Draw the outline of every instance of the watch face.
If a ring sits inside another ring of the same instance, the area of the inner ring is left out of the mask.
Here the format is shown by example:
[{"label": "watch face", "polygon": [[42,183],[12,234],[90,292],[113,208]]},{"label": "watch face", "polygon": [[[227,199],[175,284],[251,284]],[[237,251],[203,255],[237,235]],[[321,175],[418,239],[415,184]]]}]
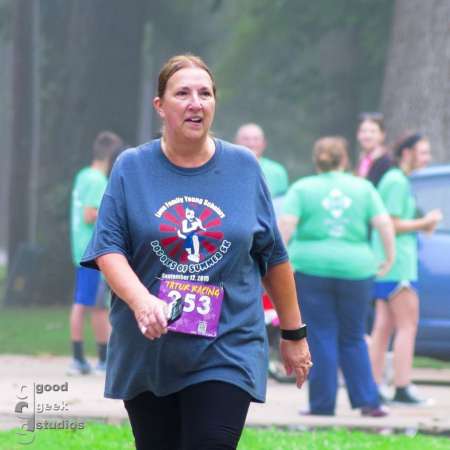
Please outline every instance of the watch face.
[{"label": "watch face", "polygon": [[169,310],[167,318],[167,322],[169,326],[171,324],[174,322],[179,319],[182,315],[183,311],[184,302],[182,298],[179,298],[179,299],[169,304]]}]

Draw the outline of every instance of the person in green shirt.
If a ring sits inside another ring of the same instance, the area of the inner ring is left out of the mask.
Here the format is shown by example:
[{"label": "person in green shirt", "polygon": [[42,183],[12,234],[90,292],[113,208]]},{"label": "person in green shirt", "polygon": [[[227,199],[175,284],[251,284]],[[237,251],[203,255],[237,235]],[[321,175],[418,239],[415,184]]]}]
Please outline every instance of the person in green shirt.
[{"label": "person in green shirt", "polygon": [[71,214],[71,237],[72,259],[76,269],[76,279],[74,297],[74,303],[71,310],[70,323],[73,359],[67,371],[68,375],[86,374],[91,372],[91,367],[84,355],[83,346],[83,331],[84,317],[87,310],[92,310],[92,325],[98,348],[98,361],[95,372],[104,373],[106,365],[106,349],[110,331],[108,319],[107,294],[106,284],[100,276],[98,271],[79,266],[81,259],[92,236],[99,206],[107,185],[107,176],[114,158],[119,152],[123,145],[121,138],[114,133],[105,131],[98,134],[93,145],[93,158],[91,165],[80,170],[76,175],[72,191]]},{"label": "person in green shirt", "polygon": [[[425,402],[411,390],[411,373],[419,311],[419,299],[417,293],[417,273],[418,261],[416,232],[421,231],[432,233],[442,217],[441,210],[432,210],[421,218],[416,218],[416,208],[408,175],[413,171],[424,167],[429,163],[431,155],[429,142],[419,132],[400,139],[393,152],[398,165],[390,169],[381,179],[377,188],[392,219],[396,234],[396,258],[390,271],[377,279],[375,285],[375,320],[371,337],[370,352],[374,376],[377,383],[381,383],[384,367],[385,355],[393,333],[394,375],[395,393],[393,399],[395,403],[416,405]],[[375,232],[373,236],[373,247],[379,259],[381,252],[380,236]]]},{"label": "person in green shirt", "polygon": [[[371,372],[367,345],[364,338],[367,310],[372,296],[373,278],[376,273],[383,274],[390,269],[394,256],[394,233],[391,221],[376,190],[370,182],[344,172],[348,160],[346,140],[339,137],[324,137],[315,143],[313,155],[318,174],[298,180],[290,188],[286,196],[280,221],[280,231],[285,242],[289,243],[288,252],[295,271],[297,290],[305,320],[309,327],[309,342],[314,361],[309,380],[309,413],[320,415],[334,415],[337,390],[337,369],[341,366],[352,407],[360,408],[363,415],[374,417],[382,417],[387,413],[380,405],[377,388]],[[378,266],[368,238],[368,226],[373,226],[381,235],[385,255],[382,263]]]},{"label": "person in green shirt", "polygon": [[255,155],[259,162],[267,183],[272,198],[275,198],[285,194],[288,188],[288,175],[286,169],[279,163],[268,158],[262,156],[267,146],[267,141],[266,141],[263,129],[258,125],[253,123],[248,123],[241,126],[236,133],[235,142],[237,144],[249,148]]}]

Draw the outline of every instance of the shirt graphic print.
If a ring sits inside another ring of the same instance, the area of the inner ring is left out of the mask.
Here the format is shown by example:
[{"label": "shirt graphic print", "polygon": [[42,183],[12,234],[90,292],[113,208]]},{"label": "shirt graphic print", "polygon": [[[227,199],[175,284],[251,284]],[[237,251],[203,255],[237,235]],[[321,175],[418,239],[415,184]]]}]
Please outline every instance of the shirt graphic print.
[{"label": "shirt graphic print", "polygon": [[227,252],[231,245],[229,241],[225,239],[222,229],[222,221],[226,217],[222,209],[207,199],[187,196],[181,196],[166,201],[154,215],[160,221],[159,225],[160,239],[151,241],[152,251],[158,256],[162,265],[173,271],[184,274],[194,274],[202,272],[217,264]]},{"label": "shirt graphic print", "polygon": [[334,187],[323,200],[322,203],[323,208],[328,212],[331,217],[328,217],[325,221],[330,237],[339,238],[345,234],[345,227],[348,220],[344,217],[345,211],[352,205],[352,199],[344,194],[338,189]]}]

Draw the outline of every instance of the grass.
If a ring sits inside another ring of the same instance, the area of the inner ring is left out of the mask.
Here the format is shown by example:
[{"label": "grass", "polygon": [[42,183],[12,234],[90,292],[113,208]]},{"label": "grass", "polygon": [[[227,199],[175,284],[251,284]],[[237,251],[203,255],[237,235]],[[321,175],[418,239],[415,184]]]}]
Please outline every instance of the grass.
[{"label": "grass", "polygon": [[[54,355],[69,355],[71,351],[70,346],[70,334],[69,321],[70,307],[53,306],[51,307],[7,308],[0,309],[0,354]],[[86,319],[85,328],[85,348],[87,355],[93,356],[96,354],[95,341],[90,324]]]},{"label": "grass", "polygon": [[21,431],[18,435],[19,430],[11,430],[4,432],[0,432],[0,449],[16,450],[29,448],[33,450],[59,450],[63,448],[67,450],[92,449],[99,450],[121,450],[134,449],[132,434],[129,426],[113,426],[101,424],[87,423],[84,429],[75,431],[69,430],[38,430],[33,433]]},{"label": "grass", "polygon": [[444,361],[432,358],[426,357],[422,357],[416,356],[414,359],[414,364],[413,364],[415,368],[421,368],[444,369],[449,369],[450,367],[450,361]]},{"label": "grass", "polygon": [[385,436],[368,433],[338,429],[323,431],[297,432],[286,432],[278,430],[264,430],[246,429],[238,448],[240,450],[355,450],[362,450],[366,449],[377,450],[393,449],[402,450],[424,449],[431,450],[449,449],[450,440],[446,438],[417,435],[413,437],[402,435]]},{"label": "grass", "polygon": [[[448,449],[450,445],[450,439],[443,437],[434,437],[418,435],[411,437],[403,435],[396,435],[386,436],[339,429],[325,431],[291,432],[272,429],[264,430],[246,428],[244,432],[237,450],[362,450],[366,449],[377,450],[384,450],[388,449],[405,450],[421,449],[434,450]],[[129,425],[115,426],[95,423],[87,423],[84,429],[75,431],[67,430],[41,430],[22,436],[17,434],[18,430],[11,430],[0,433],[0,449],[17,450],[25,448],[30,448],[34,450],[76,450],[86,448],[100,450],[130,450],[134,448],[132,434]],[[34,441],[24,448],[24,443],[30,441],[34,436]]]}]

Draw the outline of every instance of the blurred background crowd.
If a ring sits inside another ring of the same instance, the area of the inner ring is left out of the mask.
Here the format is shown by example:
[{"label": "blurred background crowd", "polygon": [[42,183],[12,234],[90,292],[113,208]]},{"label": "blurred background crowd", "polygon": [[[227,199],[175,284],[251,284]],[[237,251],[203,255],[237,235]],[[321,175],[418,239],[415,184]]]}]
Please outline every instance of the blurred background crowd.
[{"label": "blurred background crowd", "polygon": [[[286,166],[290,182],[314,172],[311,151],[314,141],[324,135],[343,135],[349,142],[350,159],[355,166],[360,149],[356,139],[359,112],[380,111],[384,114],[387,145],[405,128],[421,130],[429,139],[435,162],[448,161],[450,144],[448,70],[450,62],[449,2],[436,0],[344,0],[339,2],[298,0],[200,0],[146,1],[99,0],[88,2],[73,0],[0,0],[0,131],[2,138],[0,145],[0,250],[2,267],[20,258],[28,289],[26,297],[17,296],[15,302],[70,303],[73,283],[69,239],[69,215],[70,193],[75,173],[92,159],[92,143],[99,130],[112,129],[130,145],[146,142],[160,129],[151,105],[158,67],[171,55],[188,51],[201,55],[212,67],[218,79],[218,108],[214,128],[215,135],[232,141],[241,123],[256,122],[263,128],[267,142],[266,156]],[[37,267],[33,262],[38,256],[41,262]]]}]

